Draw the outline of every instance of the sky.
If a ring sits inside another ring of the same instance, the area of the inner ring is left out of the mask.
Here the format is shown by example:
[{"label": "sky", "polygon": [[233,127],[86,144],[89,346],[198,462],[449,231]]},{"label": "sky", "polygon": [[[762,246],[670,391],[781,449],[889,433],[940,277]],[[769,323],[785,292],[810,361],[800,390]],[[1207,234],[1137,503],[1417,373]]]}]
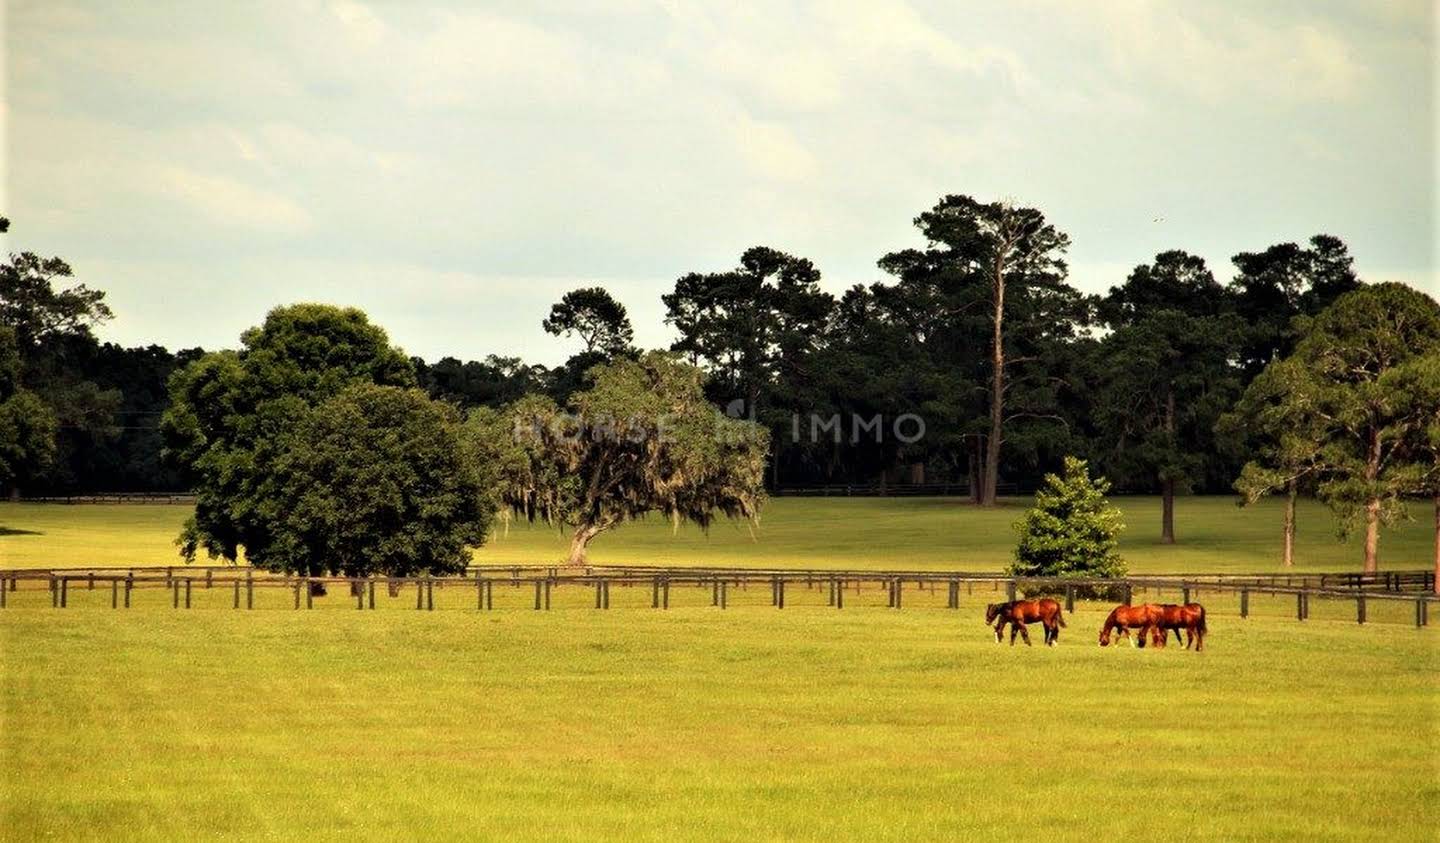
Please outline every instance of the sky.
[{"label": "sky", "polygon": [[397,2],[73,3],[10,1],[4,9],[3,214],[13,221],[4,246],[66,257],[79,280],[106,291],[116,317],[98,333],[124,345],[231,347],[276,304],[316,300],[363,307],[410,354],[478,359],[493,352],[553,365],[579,348],[540,330],[550,304],[574,287],[601,283],[629,308],[641,346],[669,344],[660,297],[685,272],[728,270],[748,246],[767,245],[813,260],[831,291],[886,279],[875,263],[885,252],[923,244],[911,220],[950,192],[1035,206],[1071,238],[1071,281],[1085,291],[1101,292],[1161,250],[1182,248],[1204,256],[1222,282],[1232,275],[1231,255],[1329,232],[1348,242],[1364,280],[1400,280],[1440,295],[1436,203],[1435,11],[1429,2],[952,2],[692,3],[676,0],[456,3]]}]

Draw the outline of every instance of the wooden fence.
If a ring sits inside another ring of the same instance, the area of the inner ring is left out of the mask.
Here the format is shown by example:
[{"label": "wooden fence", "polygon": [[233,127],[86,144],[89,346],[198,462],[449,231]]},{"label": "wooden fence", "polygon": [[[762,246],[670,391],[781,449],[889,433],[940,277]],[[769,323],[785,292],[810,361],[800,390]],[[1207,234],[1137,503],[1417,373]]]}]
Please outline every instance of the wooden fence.
[{"label": "wooden fence", "polygon": [[[510,594],[501,607],[550,610],[560,592],[571,595],[570,604],[609,610],[613,588],[648,591],[648,599],[628,603],[670,609],[672,588],[702,591],[710,606],[726,610],[736,593],[767,592],[769,605],[782,610],[798,596],[807,605],[818,605],[822,593],[827,607],[878,606],[877,593],[883,594],[886,608],[899,610],[913,602],[936,609],[943,589],[946,610],[1046,593],[1064,599],[1068,611],[1079,601],[1131,602],[1168,593],[1182,603],[1207,594],[1238,597],[1238,615],[1248,617],[1253,598],[1292,601],[1297,621],[1310,619],[1313,600],[1329,606],[1352,605],[1354,620],[1366,624],[1373,607],[1384,606],[1392,619],[1400,606],[1411,606],[1416,627],[1427,626],[1430,609],[1440,598],[1429,592],[1375,591],[1360,587],[1281,584],[1269,575],[1211,575],[1207,578],[1145,576],[1120,579],[1012,578],[990,573],[954,572],[683,568],[508,566],[477,567],[467,577],[304,577],[273,575],[247,568],[209,566],[204,568],[0,570],[0,609],[9,606],[23,593],[28,598],[47,591],[52,608],[69,608],[72,591],[109,592],[108,601],[91,597],[84,604],[131,608],[137,590],[163,590],[172,609],[192,608],[197,591],[229,591],[231,609],[255,609],[257,591],[280,591],[291,609],[314,608],[316,599],[339,597],[361,610],[377,608],[377,589],[393,600],[413,591],[415,610],[434,610],[437,590],[467,594],[461,606],[481,611],[494,611],[496,586]],[[573,596],[583,591],[583,602]]]}]

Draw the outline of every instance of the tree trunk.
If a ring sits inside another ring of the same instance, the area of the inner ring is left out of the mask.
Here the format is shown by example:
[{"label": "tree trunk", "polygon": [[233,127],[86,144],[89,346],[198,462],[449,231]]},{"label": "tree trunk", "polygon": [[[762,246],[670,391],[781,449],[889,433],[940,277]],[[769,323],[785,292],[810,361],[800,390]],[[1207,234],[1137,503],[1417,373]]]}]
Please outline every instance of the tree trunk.
[{"label": "tree trunk", "polygon": [[[1173,476],[1162,478],[1162,544],[1175,544],[1174,512],[1175,480]],[[1175,400],[1172,388],[1167,388],[1164,424],[1171,448],[1175,447],[1174,437],[1175,421]]]},{"label": "tree trunk", "polygon": [[1372,499],[1366,502],[1365,509],[1364,565],[1363,570],[1365,574],[1378,572],[1378,553],[1380,500]]},{"label": "tree trunk", "polygon": [[1162,481],[1162,544],[1175,544],[1174,517],[1175,481],[1167,479]]},{"label": "tree trunk", "polygon": [[969,478],[969,495],[972,503],[978,505],[983,499],[983,476],[979,437],[969,437],[967,441]]},{"label": "tree trunk", "polygon": [[1003,326],[1005,290],[1004,277],[1005,260],[1003,249],[996,258],[992,280],[993,314],[992,359],[992,385],[990,415],[990,429],[986,450],[981,505],[994,506],[997,496],[998,466],[1002,441],[1005,364],[1003,341]]},{"label": "tree trunk", "polygon": [[1284,513],[1282,565],[1286,568],[1293,567],[1293,552],[1296,527],[1297,484],[1292,480],[1287,487],[1287,494]]},{"label": "tree trunk", "polygon": [[602,531],[598,528],[590,525],[581,525],[573,535],[569,553],[568,564],[572,566],[583,566],[587,564],[587,557],[588,543]]},{"label": "tree trunk", "polygon": [[1437,493],[1434,500],[1435,510],[1435,542],[1434,563],[1435,571],[1432,584],[1434,592],[1440,596],[1440,493]]},{"label": "tree trunk", "polygon": [[[1365,522],[1364,573],[1374,573],[1378,571],[1378,550],[1381,501],[1376,497],[1365,501]],[[1370,446],[1365,474],[1365,478],[1372,487],[1379,475],[1382,443],[1379,432],[1373,429],[1369,432]]]}]

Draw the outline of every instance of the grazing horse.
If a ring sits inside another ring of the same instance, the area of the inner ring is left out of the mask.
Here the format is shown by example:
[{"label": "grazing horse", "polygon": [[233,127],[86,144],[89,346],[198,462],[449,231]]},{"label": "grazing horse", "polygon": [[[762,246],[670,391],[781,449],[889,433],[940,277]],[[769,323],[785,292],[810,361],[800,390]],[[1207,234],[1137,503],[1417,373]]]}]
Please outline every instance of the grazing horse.
[{"label": "grazing horse", "polygon": [[1110,644],[1112,631],[1119,629],[1119,634],[1129,638],[1129,629],[1136,629],[1140,631],[1135,642],[1137,646],[1143,648],[1147,639],[1158,626],[1160,617],[1159,607],[1153,604],[1144,604],[1139,606],[1125,605],[1117,606],[1108,616],[1099,635],[1099,643],[1102,647]]},{"label": "grazing horse", "polygon": [[1182,604],[1159,604],[1160,617],[1156,627],[1159,639],[1162,643],[1168,631],[1174,630],[1178,644],[1180,640],[1180,632],[1183,628],[1186,634],[1184,642],[1187,650],[1193,645],[1196,651],[1203,649],[1203,638],[1207,631],[1204,606],[1197,603]]},{"label": "grazing horse", "polygon": [[1043,598],[1038,600],[1021,600],[987,605],[986,614],[987,626],[999,619],[994,629],[997,644],[1001,643],[1003,630],[1006,624],[1011,624],[1010,644],[1014,645],[1017,632],[1022,636],[1026,646],[1031,645],[1026,627],[1027,623],[1040,622],[1044,627],[1044,644],[1052,647],[1057,641],[1060,627],[1066,627],[1060,604],[1053,599]]}]

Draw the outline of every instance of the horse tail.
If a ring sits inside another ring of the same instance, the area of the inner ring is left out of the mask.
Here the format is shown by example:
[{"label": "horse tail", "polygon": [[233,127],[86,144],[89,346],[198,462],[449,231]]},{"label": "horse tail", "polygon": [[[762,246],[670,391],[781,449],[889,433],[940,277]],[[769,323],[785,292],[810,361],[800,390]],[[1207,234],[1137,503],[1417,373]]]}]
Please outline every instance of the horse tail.
[{"label": "horse tail", "polygon": [[1206,622],[1206,614],[1203,606],[1199,606],[1199,614],[1197,628],[1203,634],[1208,633]]},{"label": "horse tail", "polygon": [[1066,627],[1067,625],[1064,618],[1064,614],[1061,608],[1057,607],[1056,614],[1056,618],[1060,627]]}]

